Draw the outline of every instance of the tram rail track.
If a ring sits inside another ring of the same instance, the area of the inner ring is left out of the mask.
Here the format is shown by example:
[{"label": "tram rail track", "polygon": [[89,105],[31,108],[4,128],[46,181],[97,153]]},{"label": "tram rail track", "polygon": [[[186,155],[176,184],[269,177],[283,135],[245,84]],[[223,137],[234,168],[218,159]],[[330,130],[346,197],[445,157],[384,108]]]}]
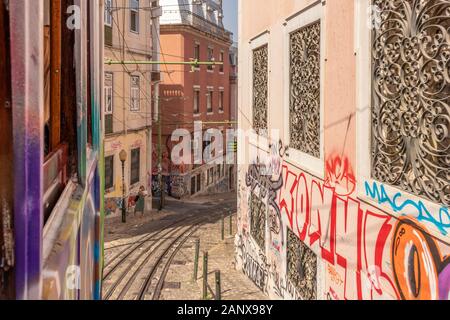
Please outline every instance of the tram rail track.
[{"label": "tram rail track", "polygon": [[[104,271],[103,280],[108,279],[121,264],[130,256],[139,249],[146,243],[155,239],[162,234],[168,229],[183,223],[189,219],[193,218],[191,215],[182,219],[169,224],[165,226],[160,230],[156,232],[146,235],[145,235],[136,242],[123,245],[128,247],[120,251],[119,253],[108,260],[104,267],[105,273]],[[114,267],[109,268],[112,264],[112,263],[118,259],[120,260],[112,266]],[[120,258],[123,254],[124,256]]]},{"label": "tram rail track", "polygon": [[[137,268],[125,284],[124,288],[120,292],[117,299],[123,299],[126,294],[136,278],[138,274],[140,269],[145,266],[154,254],[156,254],[158,249],[171,239],[171,237],[175,236],[178,231],[186,227],[176,225],[174,229],[166,229],[159,233],[161,237],[155,240],[156,242],[149,245],[132,260],[128,265],[133,268],[137,264]],[[104,294],[104,299],[109,300],[113,295],[116,291],[119,285],[122,284],[127,275],[132,271],[128,268],[125,268],[120,274],[117,279],[108,289],[105,295]],[[117,265],[116,269],[120,266],[124,265],[127,258],[125,258]],[[138,262],[143,259],[140,263]],[[112,275],[113,271],[110,275]]]},{"label": "tram rail track", "polygon": [[144,236],[140,238],[135,242],[125,244],[126,248],[122,250],[111,259],[107,265],[110,266],[114,263],[113,267],[105,273],[104,280],[109,279],[112,283],[106,286],[106,293],[102,296],[106,300],[116,299],[121,300],[127,299],[142,300],[150,299],[155,300],[160,299],[165,284],[165,280],[176,256],[185,245],[188,240],[201,228],[206,224],[214,222],[219,218],[224,216],[224,212],[220,209],[211,213],[198,215],[192,214],[172,223],[167,224],[162,230]]},{"label": "tram rail track", "polygon": [[[156,300],[160,297],[165,281],[168,272],[170,268],[175,257],[183,246],[195,232],[197,232],[206,222],[200,225],[187,230],[170,245],[163,253],[158,259],[156,263],[152,268],[137,296],[138,300],[145,300],[154,278],[162,264],[164,259],[169,253],[171,249],[174,249],[163,266],[163,270],[159,277],[154,291],[152,295],[152,300]],[[176,243],[181,239],[180,243],[177,245]]]}]

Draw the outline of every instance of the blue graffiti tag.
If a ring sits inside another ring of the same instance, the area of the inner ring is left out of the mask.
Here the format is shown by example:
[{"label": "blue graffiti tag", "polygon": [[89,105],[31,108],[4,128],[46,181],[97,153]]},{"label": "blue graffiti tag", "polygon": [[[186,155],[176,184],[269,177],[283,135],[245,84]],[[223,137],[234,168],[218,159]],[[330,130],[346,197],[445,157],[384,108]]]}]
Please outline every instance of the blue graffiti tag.
[{"label": "blue graffiti tag", "polygon": [[365,184],[366,194],[381,205],[388,204],[396,212],[401,212],[408,206],[416,209],[418,213],[417,219],[420,221],[432,223],[436,226],[443,235],[448,235],[448,230],[450,227],[450,214],[448,208],[444,207],[440,207],[438,220],[433,216],[422,201],[405,200],[401,199],[403,195],[399,192],[392,197],[390,197],[387,193],[384,185],[379,185],[374,181],[372,188],[367,181]]}]

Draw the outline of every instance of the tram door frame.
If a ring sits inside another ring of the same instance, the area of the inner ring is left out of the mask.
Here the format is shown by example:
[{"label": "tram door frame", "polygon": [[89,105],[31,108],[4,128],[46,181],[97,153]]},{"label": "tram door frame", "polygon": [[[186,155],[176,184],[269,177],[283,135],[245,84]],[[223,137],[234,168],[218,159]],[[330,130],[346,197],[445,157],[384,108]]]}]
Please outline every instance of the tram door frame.
[{"label": "tram door frame", "polygon": [[0,226],[4,226],[0,229],[0,299],[14,299],[15,295],[14,262],[13,208],[14,204],[13,199],[13,140],[11,89],[10,48],[9,15],[5,1],[0,1],[0,62],[0,96],[0,168]]}]

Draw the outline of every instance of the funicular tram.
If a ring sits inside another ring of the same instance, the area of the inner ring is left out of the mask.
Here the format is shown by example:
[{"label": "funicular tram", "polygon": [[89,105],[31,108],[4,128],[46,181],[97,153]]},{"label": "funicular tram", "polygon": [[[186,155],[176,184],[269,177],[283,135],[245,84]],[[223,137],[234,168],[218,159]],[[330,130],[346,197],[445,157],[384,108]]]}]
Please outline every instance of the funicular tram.
[{"label": "funicular tram", "polygon": [[103,0],[15,0],[0,2],[0,215],[0,299],[100,299],[101,295],[103,200],[104,189],[102,132],[103,34]]}]

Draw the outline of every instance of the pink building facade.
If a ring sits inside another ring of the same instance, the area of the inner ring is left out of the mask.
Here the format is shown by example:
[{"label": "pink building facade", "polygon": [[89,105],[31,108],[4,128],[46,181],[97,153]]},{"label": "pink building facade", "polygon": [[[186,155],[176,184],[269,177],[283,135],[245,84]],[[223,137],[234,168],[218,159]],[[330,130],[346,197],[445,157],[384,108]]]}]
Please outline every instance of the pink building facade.
[{"label": "pink building facade", "polygon": [[[447,160],[449,149],[449,82],[437,66],[448,64],[448,1],[433,0],[421,2],[411,11],[412,1],[333,0],[329,1],[301,0],[266,1],[240,0],[239,83],[239,125],[242,130],[256,129],[259,136],[239,140],[239,230],[236,239],[237,266],[263,291],[272,299],[335,300],[406,299],[450,299],[450,263],[449,164]],[[404,24],[395,24],[396,13]],[[409,51],[408,44],[421,49]],[[426,39],[435,39],[433,45]]]},{"label": "pink building facade", "polygon": [[[225,164],[218,161],[211,163],[194,164],[194,159],[181,163],[174,164],[172,160],[173,148],[181,141],[172,141],[172,135],[176,129],[186,130],[190,135],[190,139],[194,139],[194,123],[202,123],[200,127],[203,133],[203,140],[210,139],[205,134],[211,128],[220,129],[226,137],[226,130],[231,128],[230,121],[231,109],[230,100],[230,65],[229,52],[231,44],[231,33],[225,30],[220,23],[211,21],[197,13],[179,9],[180,20],[175,19],[170,23],[167,19],[167,12],[163,12],[161,23],[161,57],[167,61],[179,62],[196,60],[203,62],[208,61],[223,62],[223,65],[208,66],[204,65],[194,68],[190,66],[171,65],[161,66],[161,72],[162,82],[160,86],[159,107],[163,130],[163,158],[162,169],[166,182],[167,193],[177,198],[217,192],[226,192],[230,190],[229,168]],[[156,182],[158,171],[158,128],[154,126],[153,135],[153,175]],[[206,143],[198,141],[195,145],[202,152]],[[226,142],[224,138],[224,152]],[[221,6],[216,9],[221,10]]]}]

